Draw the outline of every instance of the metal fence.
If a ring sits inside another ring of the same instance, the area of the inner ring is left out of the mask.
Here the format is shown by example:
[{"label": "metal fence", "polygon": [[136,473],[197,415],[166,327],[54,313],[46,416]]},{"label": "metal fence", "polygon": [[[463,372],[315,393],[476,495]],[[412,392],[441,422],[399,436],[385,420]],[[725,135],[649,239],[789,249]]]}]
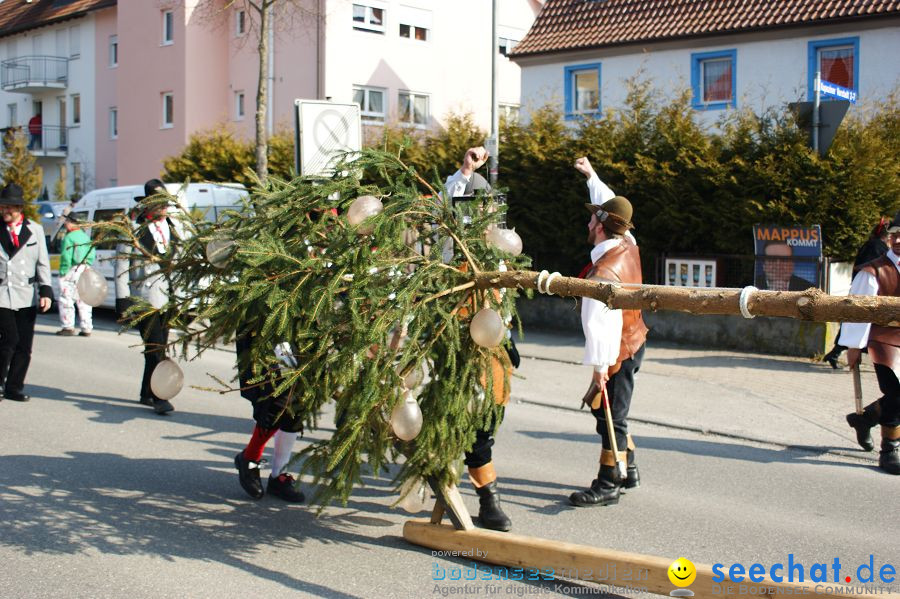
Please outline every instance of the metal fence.
[{"label": "metal fence", "polygon": [[24,56],[5,60],[0,63],[0,84],[4,89],[22,87],[33,85],[66,84],[68,75],[68,58],[49,56]]}]

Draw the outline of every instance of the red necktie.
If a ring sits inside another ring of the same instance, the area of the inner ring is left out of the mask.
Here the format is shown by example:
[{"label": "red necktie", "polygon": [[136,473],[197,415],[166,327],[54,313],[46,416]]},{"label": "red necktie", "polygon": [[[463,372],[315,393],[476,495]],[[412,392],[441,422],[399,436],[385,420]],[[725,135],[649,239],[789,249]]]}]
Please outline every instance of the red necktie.
[{"label": "red necktie", "polygon": [[21,223],[17,222],[10,225],[9,227],[9,231],[13,244],[15,248],[19,248],[19,237],[15,231],[16,227]]},{"label": "red necktie", "polygon": [[159,222],[155,222],[155,226],[159,234],[161,243],[164,248],[167,247],[167,244],[163,230]]}]

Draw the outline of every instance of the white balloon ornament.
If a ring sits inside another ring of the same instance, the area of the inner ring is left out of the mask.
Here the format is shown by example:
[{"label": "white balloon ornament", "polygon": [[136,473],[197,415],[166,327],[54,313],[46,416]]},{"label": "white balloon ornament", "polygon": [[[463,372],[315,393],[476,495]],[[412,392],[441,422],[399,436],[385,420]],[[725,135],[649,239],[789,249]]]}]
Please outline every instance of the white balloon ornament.
[{"label": "white balloon ornament", "polygon": [[214,239],[206,244],[206,257],[209,263],[216,268],[223,269],[227,266],[228,262],[236,250],[236,242],[229,239]]},{"label": "white balloon ornament", "polygon": [[520,237],[515,231],[515,229],[503,229],[494,225],[490,225],[486,230],[485,234],[487,243],[502,252],[517,256],[521,254],[523,245]]},{"label": "white balloon ornament", "polygon": [[414,368],[407,373],[403,378],[402,384],[405,389],[413,389],[419,386],[424,379],[423,365],[417,364]]},{"label": "white balloon ornament", "polygon": [[378,215],[383,211],[383,205],[380,199],[373,196],[367,195],[357,198],[351,205],[347,214],[347,220],[349,224],[357,228],[357,233],[361,235],[366,235],[371,234],[374,230],[374,224],[362,224],[369,218]]},{"label": "white balloon ornament", "polygon": [[420,407],[411,393],[407,391],[404,395],[404,400],[393,409],[390,418],[390,424],[395,435],[400,439],[404,441],[411,441],[418,435],[421,430],[423,423],[423,416]]},{"label": "white balloon ornament", "polygon": [[496,347],[502,342],[506,334],[507,330],[500,315],[494,309],[486,308],[481,310],[475,315],[470,323],[470,334],[474,342],[478,345],[484,347]]},{"label": "white balloon ornament", "polygon": [[150,386],[154,395],[160,399],[167,400],[173,398],[181,391],[184,381],[184,376],[180,367],[172,359],[165,359],[158,364],[151,375]]},{"label": "white balloon ornament", "polygon": [[79,298],[91,307],[95,307],[100,306],[107,297],[108,289],[107,281],[103,275],[88,266],[81,274],[77,282],[76,287]]},{"label": "white balloon ornament", "polygon": [[413,514],[425,511],[431,508],[431,496],[428,485],[421,479],[409,479],[401,488],[400,492],[402,499],[398,502],[397,506],[409,513]]}]

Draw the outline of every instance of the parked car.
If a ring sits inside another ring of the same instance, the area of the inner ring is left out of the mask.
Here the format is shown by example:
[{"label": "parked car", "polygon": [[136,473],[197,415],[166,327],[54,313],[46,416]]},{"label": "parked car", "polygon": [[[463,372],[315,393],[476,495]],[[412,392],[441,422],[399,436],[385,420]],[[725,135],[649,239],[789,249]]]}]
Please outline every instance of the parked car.
[{"label": "parked car", "polygon": [[71,203],[67,201],[41,201],[36,203],[40,219],[39,221],[43,228],[48,247],[49,249],[51,242],[51,238],[59,229],[59,225],[61,224],[60,217],[64,208]]},{"label": "parked car", "polygon": [[[242,210],[243,199],[249,194],[242,185],[229,183],[217,184],[190,184],[185,188],[180,184],[166,184],[167,191],[176,197],[181,208],[196,217],[201,217],[211,222],[216,222],[226,210]],[[71,214],[79,220],[86,222],[100,222],[112,220],[118,215],[128,212],[136,205],[134,198],[145,195],[143,185],[134,185],[99,189],[87,193],[72,208]],[[103,275],[108,283],[108,294],[101,307],[114,308],[116,299],[114,261],[116,253],[116,242],[111,240],[96,244],[96,256],[93,268]],[[59,291],[59,254],[63,232],[61,223],[57,223],[49,245],[53,289],[58,298]],[[92,231],[88,227],[87,232],[92,236]]]}]

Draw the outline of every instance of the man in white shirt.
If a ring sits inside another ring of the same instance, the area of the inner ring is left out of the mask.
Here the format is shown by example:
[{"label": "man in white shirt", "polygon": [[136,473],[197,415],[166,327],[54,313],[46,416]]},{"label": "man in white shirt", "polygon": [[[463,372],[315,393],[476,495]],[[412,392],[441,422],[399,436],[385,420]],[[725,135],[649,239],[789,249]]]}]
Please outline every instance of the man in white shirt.
[{"label": "man in white shirt", "polygon": [[[469,476],[479,498],[479,510],[478,519],[484,528],[505,532],[511,529],[512,522],[501,507],[497,481],[497,476],[492,459],[492,446],[494,445],[493,422],[488,422],[483,430],[477,431],[475,441],[471,449],[465,453],[464,462],[468,469]],[[476,191],[491,192],[491,185],[476,171],[486,163],[490,153],[483,147],[476,147],[466,150],[461,168],[445,180],[445,201],[451,202],[454,197],[474,196]],[[508,389],[503,389],[499,403],[508,402]],[[451,246],[446,246],[444,254],[448,261],[452,259],[452,251],[448,251]]]},{"label": "man in white shirt", "polygon": [[[881,426],[882,441],[878,467],[890,474],[900,475],[900,328],[863,323],[843,323],[838,344],[848,347],[847,357],[850,368],[859,367],[862,348],[867,347],[883,397],[879,400],[880,412],[877,416],[877,421]],[[887,296],[900,296],[900,211],[888,227],[890,250],[884,255],[862,266],[853,279],[850,291],[850,295]],[[859,430],[848,416],[848,422]]]},{"label": "man in white shirt", "polygon": [[[614,310],[597,300],[584,297],[582,305],[582,325],[586,340],[584,363],[593,367],[592,383],[584,400],[590,406],[597,423],[596,428],[602,443],[599,473],[588,489],[570,494],[571,504],[581,507],[617,504],[621,487],[632,488],[639,486],[639,477],[634,458],[633,444],[627,429],[627,418],[634,386],[634,375],[641,367],[647,330],[639,310]],[[635,240],[628,230],[632,227],[632,206],[626,198],[612,195],[612,191],[598,178],[585,157],[576,161],[576,168],[587,177],[592,203],[587,205],[592,214],[588,227],[588,242],[594,246],[591,253],[592,267],[586,278],[599,281],[641,285],[642,279],[639,253]],[[604,396],[609,402],[618,456],[614,453],[603,407],[598,395]],[[627,477],[622,480],[616,472],[616,461],[628,461]]]}]

